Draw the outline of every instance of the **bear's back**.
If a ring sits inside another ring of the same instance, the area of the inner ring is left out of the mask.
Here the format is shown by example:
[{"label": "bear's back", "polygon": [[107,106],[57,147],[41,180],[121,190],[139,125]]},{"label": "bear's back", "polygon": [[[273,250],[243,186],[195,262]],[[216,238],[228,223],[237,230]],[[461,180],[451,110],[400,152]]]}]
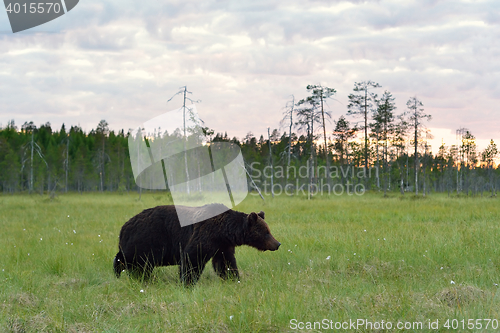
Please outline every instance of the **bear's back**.
[{"label": "bear's back", "polygon": [[211,224],[212,218],[201,222],[181,227],[178,216],[178,214],[183,214],[194,219],[200,216],[210,216],[211,213],[222,210],[232,211],[222,204],[210,204],[200,207],[196,207],[165,205],[147,209],[136,215],[124,224],[120,232],[120,246],[127,247],[127,244],[138,246],[139,248],[162,247],[166,247],[171,251],[177,251],[179,244],[186,245],[195,230],[206,224]]}]

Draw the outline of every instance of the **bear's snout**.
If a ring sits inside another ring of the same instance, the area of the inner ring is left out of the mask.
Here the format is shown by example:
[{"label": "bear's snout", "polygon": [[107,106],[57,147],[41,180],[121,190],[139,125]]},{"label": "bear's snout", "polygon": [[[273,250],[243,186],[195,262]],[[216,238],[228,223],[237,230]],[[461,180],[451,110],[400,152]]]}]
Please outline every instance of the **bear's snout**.
[{"label": "bear's snout", "polygon": [[280,248],[281,243],[275,239],[273,239],[273,243],[272,241],[269,248],[270,251],[274,251],[278,250],[279,246]]}]

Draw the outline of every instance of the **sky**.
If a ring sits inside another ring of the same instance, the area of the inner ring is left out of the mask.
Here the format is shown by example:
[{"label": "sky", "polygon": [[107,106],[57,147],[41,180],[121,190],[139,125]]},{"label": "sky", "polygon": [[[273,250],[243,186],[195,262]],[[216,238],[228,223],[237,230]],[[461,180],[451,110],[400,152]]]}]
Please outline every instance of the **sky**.
[{"label": "sky", "polygon": [[[500,0],[438,0],[312,1],[282,0],[226,1],[222,0],[180,1],[81,0],[73,10],[55,20],[34,28],[13,34],[5,11],[0,11],[0,123],[3,127],[13,118],[18,126],[30,120],[38,126],[49,121],[56,131],[64,124],[81,126],[86,132],[96,127],[100,120],[105,119],[113,130],[137,128],[150,119],[182,106],[182,97],[178,95],[168,102],[184,85],[191,92],[188,96],[195,101],[198,113],[208,127],[241,139],[250,131],[257,137],[267,133],[267,128],[279,128],[285,105],[294,97],[296,101],[308,96],[306,85],[317,84],[336,89],[336,93],[326,106],[333,116],[326,130],[331,133],[335,120],[347,113],[348,95],[352,93],[355,82],[374,81],[383,87],[371,90],[381,96],[386,89],[394,95],[398,114],[407,110],[406,103],[413,95],[423,102],[425,113],[432,115],[432,120],[425,123],[433,135],[432,147],[435,152],[443,141],[447,145],[456,144],[456,130],[464,126],[476,136],[479,150],[483,150],[492,138],[500,145]],[[361,120],[348,115],[348,120],[354,123]]]}]

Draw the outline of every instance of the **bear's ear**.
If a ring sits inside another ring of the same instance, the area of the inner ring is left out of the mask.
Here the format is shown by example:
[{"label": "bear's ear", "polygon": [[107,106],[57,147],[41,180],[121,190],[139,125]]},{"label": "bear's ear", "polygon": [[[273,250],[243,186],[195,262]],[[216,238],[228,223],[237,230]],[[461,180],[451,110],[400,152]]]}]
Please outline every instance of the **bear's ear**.
[{"label": "bear's ear", "polygon": [[265,219],[265,215],[264,211],[260,211],[258,214],[262,219]]},{"label": "bear's ear", "polygon": [[247,220],[248,224],[251,224],[257,221],[258,217],[256,213],[254,212],[253,212],[248,215]]}]

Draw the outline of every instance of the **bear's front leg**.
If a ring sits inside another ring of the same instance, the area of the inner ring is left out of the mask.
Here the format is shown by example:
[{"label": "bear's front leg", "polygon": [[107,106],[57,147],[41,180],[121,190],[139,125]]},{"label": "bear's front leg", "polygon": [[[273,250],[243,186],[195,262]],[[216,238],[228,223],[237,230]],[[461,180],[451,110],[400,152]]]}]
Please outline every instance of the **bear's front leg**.
[{"label": "bear's front leg", "polygon": [[235,255],[235,251],[234,246],[217,252],[212,259],[212,264],[215,271],[222,279],[232,278],[233,279],[239,280],[239,274],[236,262]]},{"label": "bear's front leg", "polygon": [[184,252],[181,258],[180,271],[180,279],[183,284],[187,286],[195,284],[198,280],[203,271],[206,264],[209,259],[209,257],[207,261],[207,256],[203,252],[201,247],[197,247],[196,249],[191,249],[188,247]]}]

